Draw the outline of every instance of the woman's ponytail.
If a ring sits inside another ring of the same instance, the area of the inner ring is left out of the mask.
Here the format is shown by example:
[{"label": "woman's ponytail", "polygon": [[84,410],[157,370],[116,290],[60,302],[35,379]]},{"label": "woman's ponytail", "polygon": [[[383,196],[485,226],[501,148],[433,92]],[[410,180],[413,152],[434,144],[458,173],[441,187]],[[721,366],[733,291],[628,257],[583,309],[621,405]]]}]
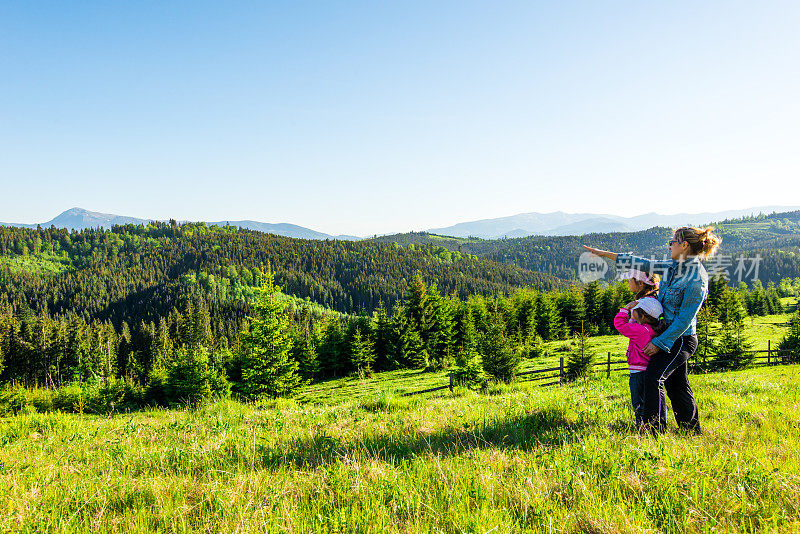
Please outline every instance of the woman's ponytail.
[{"label": "woman's ponytail", "polygon": [[713,233],[714,227],[699,228],[693,227],[684,227],[676,229],[675,233],[676,239],[680,241],[687,241],[693,254],[703,259],[712,256],[718,249],[721,243],[721,238]]}]

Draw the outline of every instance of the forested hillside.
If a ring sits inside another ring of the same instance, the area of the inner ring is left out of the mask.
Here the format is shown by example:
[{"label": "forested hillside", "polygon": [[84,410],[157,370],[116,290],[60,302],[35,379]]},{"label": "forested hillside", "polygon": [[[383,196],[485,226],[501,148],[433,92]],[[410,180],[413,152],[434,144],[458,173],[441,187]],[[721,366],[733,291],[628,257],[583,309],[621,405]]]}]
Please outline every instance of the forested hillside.
[{"label": "forested hillside", "polygon": [[[578,258],[583,251],[581,243],[612,251],[630,251],[646,257],[663,257],[667,250],[667,242],[673,233],[671,228],[657,227],[637,232],[589,234],[582,236],[532,236],[524,238],[489,240],[440,236],[423,232],[383,236],[372,239],[379,242],[395,242],[404,246],[413,244],[477,255],[491,260],[546,273],[568,280],[576,279]],[[716,262],[728,257],[733,265],[740,254],[749,259],[760,255],[759,278],[764,284],[800,276],[800,211],[789,212],[727,220],[714,224],[723,241]],[[734,285],[739,281],[730,276]]]},{"label": "forested hillside", "polygon": [[390,243],[300,240],[231,227],[207,227],[203,224],[170,225],[161,223],[116,226],[110,231],[85,231],[69,233],[62,229],[29,229],[0,227],[0,295],[14,303],[58,313],[67,311],[115,323],[157,319],[180,305],[187,295],[198,293],[222,304],[227,313],[242,314],[244,297],[250,296],[262,270],[270,267],[284,292],[341,312],[373,311],[382,303],[390,309],[398,300],[416,271],[436,281],[443,292],[465,298],[472,294],[495,295],[523,286],[546,290],[566,286],[556,278],[465,254],[435,251],[427,247],[403,247]]}]

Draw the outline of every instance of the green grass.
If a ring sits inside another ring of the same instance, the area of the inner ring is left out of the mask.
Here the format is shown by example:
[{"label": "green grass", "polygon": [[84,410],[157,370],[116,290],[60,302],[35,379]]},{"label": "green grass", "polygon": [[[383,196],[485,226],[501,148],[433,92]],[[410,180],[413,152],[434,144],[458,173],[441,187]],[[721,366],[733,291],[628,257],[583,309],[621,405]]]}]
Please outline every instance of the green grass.
[{"label": "green grass", "polygon": [[0,256],[0,264],[4,264],[8,265],[12,272],[28,272],[52,274],[56,274],[70,270],[70,260],[62,257],[45,255],[33,256],[16,256]]},{"label": "green grass", "polygon": [[560,387],[542,388],[523,383],[497,388],[488,395],[461,390],[429,397],[400,398],[388,393],[339,404],[311,404],[282,400],[255,407],[224,400],[189,411],[152,411],[108,417],[31,413],[0,421],[0,531],[55,532],[614,532],[795,532],[800,530],[800,456],[798,452],[800,417],[800,366],[785,366],[691,377],[705,432],[700,438],[670,431],[660,438],[639,437],[632,431],[626,376]]},{"label": "green grass", "polygon": [[[338,403],[358,400],[388,392],[400,395],[445,385],[449,383],[449,371],[430,372],[406,369],[375,374],[372,378],[362,379],[355,377],[346,377],[314,384],[306,388],[300,397],[303,402],[329,403]],[[769,341],[773,350],[788,330],[787,324],[792,314],[781,314],[759,317],[750,317],[746,319],[745,337],[753,343],[753,350],[767,350]],[[598,362],[605,362],[610,351],[612,361],[624,361],[628,340],[622,335],[608,335],[590,337],[591,350],[595,352]],[[555,367],[559,366],[561,356],[566,360],[570,352],[568,348],[572,340],[560,340],[545,343],[550,353],[544,357],[522,360],[518,372]],[[615,370],[621,366],[614,365]]]}]

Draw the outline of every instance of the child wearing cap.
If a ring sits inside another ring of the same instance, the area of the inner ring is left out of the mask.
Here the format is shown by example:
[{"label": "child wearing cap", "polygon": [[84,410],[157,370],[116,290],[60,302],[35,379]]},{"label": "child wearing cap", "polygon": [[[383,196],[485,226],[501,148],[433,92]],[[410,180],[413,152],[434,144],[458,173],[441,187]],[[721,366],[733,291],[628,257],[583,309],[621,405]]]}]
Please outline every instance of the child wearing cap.
[{"label": "child wearing cap", "polygon": [[620,275],[620,279],[627,279],[629,290],[635,294],[635,300],[639,300],[644,297],[650,297],[657,298],[660,279],[658,274],[649,275],[643,271],[635,269],[632,269]]},{"label": "child wearing cap", "polygon": [[646,297],[630,302],[618,312],[614,319],[614,326],[623,335],[630,338],[626,355],[630,373],[629,383],[631,394],[631,400],[636,420],[637,429],[641,426],[643,418],[644,389],[645,385],[645,372],[650,359],[643,350],[646,345],[666,328],[666,324],[661,317],[663,310],[661,304],[656,298]]}]

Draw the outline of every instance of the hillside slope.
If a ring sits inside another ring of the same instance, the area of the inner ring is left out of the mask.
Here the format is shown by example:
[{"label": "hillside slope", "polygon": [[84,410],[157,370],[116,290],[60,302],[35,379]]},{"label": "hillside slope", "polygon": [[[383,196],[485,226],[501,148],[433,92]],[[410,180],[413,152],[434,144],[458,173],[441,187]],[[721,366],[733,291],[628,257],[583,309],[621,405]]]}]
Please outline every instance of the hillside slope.
[{"label": "hillside slope", "polygon": [[[228,227],[206,227],[203,223],[175,226],[151,223],[148,227],[132,225],[119,226],[107,231],[94,230],[70,233],[62,229],[37,230],[0,227],[0,286],[0,298],[36,310],[44,307],[51,312],[71,311],[91,318],[110,319],[115,323],[156,320],[174,308],[181,309],[185,295],[199,291],[228,308],[227,312],[241,318],[246,313],[248,288],[258,283],[258,274],[271,268],[284,292],[341,312],[372,311],[382,304],[390,308],[402,297],[416,270],[430,280],[437,280],[440,292],[466,297],[473,294],[496,295],[524,286],[547,290],[567,285],[555,277],[472,256],[426,247],[400,247],[392,243],[302,240]],[[16,261],[22,258],[36,258],[42,261]]]}]

